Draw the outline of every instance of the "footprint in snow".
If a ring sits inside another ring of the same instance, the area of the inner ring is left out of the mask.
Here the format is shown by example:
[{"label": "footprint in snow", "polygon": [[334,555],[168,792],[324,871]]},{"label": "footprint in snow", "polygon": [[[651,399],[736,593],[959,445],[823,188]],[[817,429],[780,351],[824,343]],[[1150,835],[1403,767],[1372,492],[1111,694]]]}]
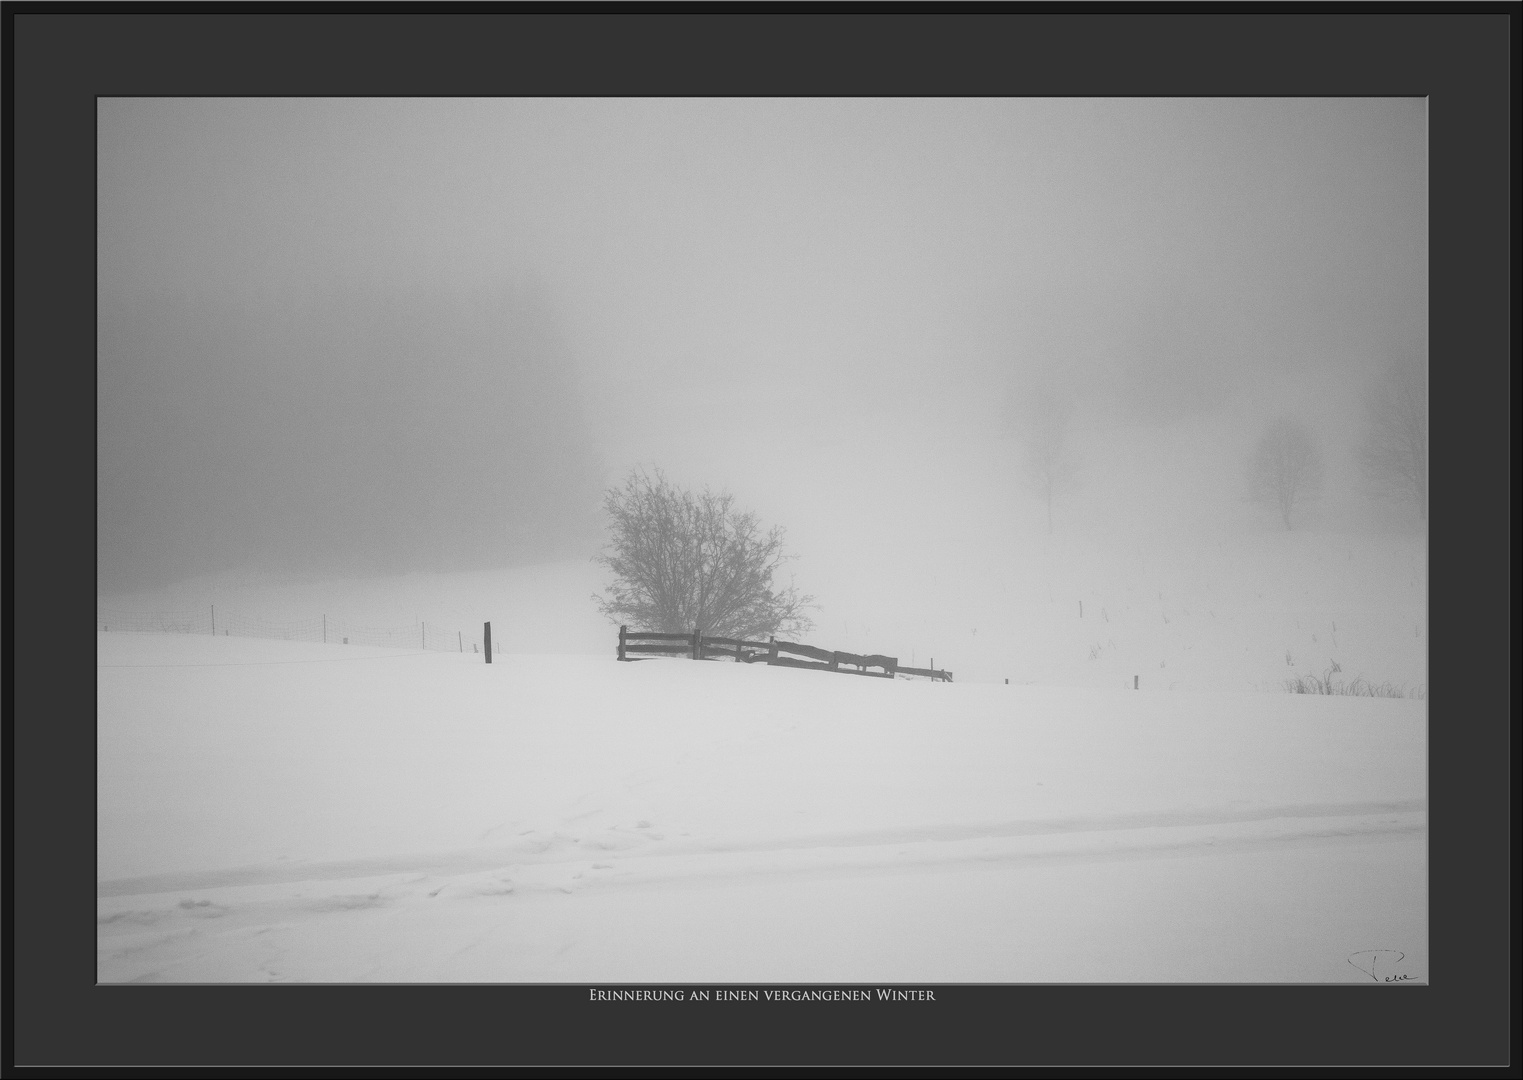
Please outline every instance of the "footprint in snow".
[{"label": "footprint in snow", "polygon": [[179,902],[178,907],[193,916],[205,918],[219,917],[227,913],[228,908],[215,904],[208,900],[194,900],[186,899]]},{"label": "footprint in snow", "polygon": [[171,913],[160,911],[120,911],[97,917],[97,925],[107,925],[121,920],[125,920],[142,925],[153,925]]},{"label": "footprint in snow", "polygon": [[304,905],[307,910],[315,912],[325,913],[362,910],[381,907],[387,905],[389,901],[378,892],[367,894],[357,894],[335,895],[312,899]]}]

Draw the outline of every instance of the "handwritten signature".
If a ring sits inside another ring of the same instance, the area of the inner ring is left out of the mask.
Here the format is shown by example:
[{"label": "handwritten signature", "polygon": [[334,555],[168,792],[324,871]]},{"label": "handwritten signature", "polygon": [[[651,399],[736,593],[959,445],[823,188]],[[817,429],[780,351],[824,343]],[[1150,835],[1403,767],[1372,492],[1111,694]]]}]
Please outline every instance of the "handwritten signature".
[{"label": "handwritten signature", "polygon": [[1392,973],[1391,969],[1405,959],[1405,953],[1395,950],[1365,950],[1350,955],[1348,962],[1354,967],[1368,975],[1378,983],[1395,983],[1409,981],[1417,981],[1417,976],[1398,972]]}]

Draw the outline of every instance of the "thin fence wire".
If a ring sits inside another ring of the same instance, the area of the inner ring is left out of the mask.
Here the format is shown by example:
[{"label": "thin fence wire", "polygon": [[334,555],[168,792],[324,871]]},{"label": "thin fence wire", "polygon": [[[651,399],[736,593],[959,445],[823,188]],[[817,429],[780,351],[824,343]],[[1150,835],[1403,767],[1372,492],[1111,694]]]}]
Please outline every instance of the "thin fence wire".
[{"label": "thin fence wire", "polygon": [[97,632],[143,632],[246,637],[276,640],[362,645],[387,648],[472,653],[484,651],[480,628],[468,636],[461,629],[420,621],[404,626],[378,627],[343,618],[322,615],[286,622],[268,621],[211,606],[195,611],[129,611],[97,607]]}]

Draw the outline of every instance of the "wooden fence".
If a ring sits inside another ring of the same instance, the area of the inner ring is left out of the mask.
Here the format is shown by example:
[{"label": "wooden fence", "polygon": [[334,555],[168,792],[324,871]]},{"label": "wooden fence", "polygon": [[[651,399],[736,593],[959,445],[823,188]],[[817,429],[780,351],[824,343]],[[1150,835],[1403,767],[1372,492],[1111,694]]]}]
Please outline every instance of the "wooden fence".
[{"label": "wooden fence", "polygon": [[741,663],[755,663],[890,678],[901,674],[951,682],[953,674],[949,671],[900,666],[897,658],[874,654],[858,654],[822,649],[802,644],[776,641],[755,642],[729,638],[702,636],[696,628],[691,634],[628,631],[627,626],[620,626],[617,660],[622,661],[652,659],[664,656],[706,660],[729,660]]}]

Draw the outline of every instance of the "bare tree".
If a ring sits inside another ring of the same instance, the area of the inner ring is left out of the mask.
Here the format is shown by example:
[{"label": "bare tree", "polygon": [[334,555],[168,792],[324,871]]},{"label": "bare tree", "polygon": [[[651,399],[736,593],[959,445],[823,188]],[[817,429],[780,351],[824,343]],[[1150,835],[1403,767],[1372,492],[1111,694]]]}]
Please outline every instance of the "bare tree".
[{"label": "bare tree", "polygon": [[610,518],[611,540],[596,560],[613,571],[616,579],[604,597],[593,596],[601,612],[613,621],[656,632],[681,633],[697,629],[705,635],[757,639],[770,635],[807,632],[814,624],[803,614],[815,598],[798,594],[797,588],[774,589],[772,576],[791,556],[783,553],[784,530],[779,526],[763,532],[754,513],[736,511],[731,494],[695,493],[672,486],[658,468],[654,479],[638,468],[628,474],[622,487],[606,491],[604,507]]},{"label": "bare tree", "polygon": [[1071,402],[1043,388],[1023,408],[1011,407],[1008,412],[1008,423],[1021,443],[1029,477],[1046,504],[1048,531],[1052,532],[1054,498],[1074,488],[1076,481],[1076,468],[1069,440],[1070,422],[1073,410]]},{"label": "bare tree", "polygon": [[1286,528],[1290,530],[1293,510],[1320,495],[1323,479],[1323,460],[1317,440],[1303,423],[1290,417],[1282,417],[1268,428],[1259,441],[1250,459],[1248,477],[1250,493],[1257,501],[1279,512]]},{"label": "bare tree", "polygon": [[1419,362],[1390,364],[1372,389],[1368,402],[1369,429],[1361,457],[1364,472],[1373,492],[1379,495],[1414,503],[1422,520],[1426,520],[1428,489],[1428,401],[1426,364]]}]

